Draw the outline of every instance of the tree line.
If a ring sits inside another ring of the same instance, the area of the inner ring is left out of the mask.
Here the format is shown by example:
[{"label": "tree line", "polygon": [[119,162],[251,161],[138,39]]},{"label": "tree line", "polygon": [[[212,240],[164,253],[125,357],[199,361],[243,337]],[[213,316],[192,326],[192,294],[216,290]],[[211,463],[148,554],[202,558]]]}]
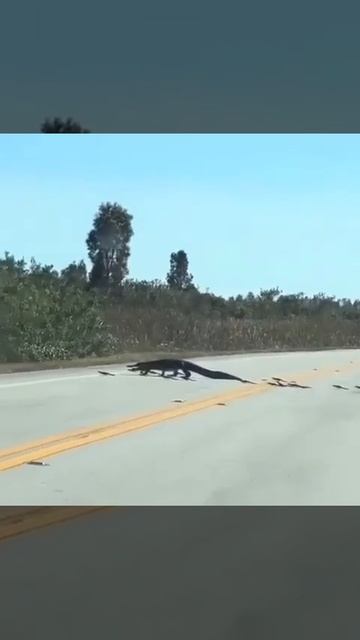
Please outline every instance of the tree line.
[{"label": "tree line", "polygon": [[133,235],[133,216],[118,203],[105,202],[100,204],[85,240],[90,266],[88,270],[84,260],[74,261],[59,271],[51,265],[42,265],[33,258],[27,263],[8,252],[0,259],[0,362],[59,360],[135,352],[162,352],[270,350],[360,346],[360,300],[338,299],[320,293],[310,297],[302,293],[284,294],[278,287],[225,298],[200,290],[189,270],[189,258],[184,248],[170,253],[168,272],[163,280],[137,280],[129,277],[128,263]]}]

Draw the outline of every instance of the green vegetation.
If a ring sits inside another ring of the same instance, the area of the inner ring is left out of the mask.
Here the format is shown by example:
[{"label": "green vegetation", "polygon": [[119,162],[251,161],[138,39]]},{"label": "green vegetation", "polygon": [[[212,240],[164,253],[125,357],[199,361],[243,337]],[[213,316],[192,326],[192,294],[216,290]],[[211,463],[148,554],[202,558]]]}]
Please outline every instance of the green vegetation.
[{"label": "green vegetation", "polygon": [[360,347],[360,301],[340,300],[320,294],[309,298],[303,294],[285,295],[277,288],[227,299],[200,291],[193,283],[193,277],[189,272],[188,257],[184,249],[170,253],[170,265],[165,281],[137,281],[128,277],[128,262],[133,231],[131,214],[117,203],[100,204],[86,242],[92,267],[88,273],[84,261],[74,262],[58,273],[51,265],[39,265],[33,258],[29,265],[6,252],[0,262],[0,362],[57,361],[137,352],[228,352],[254,350],[276,350]]}]

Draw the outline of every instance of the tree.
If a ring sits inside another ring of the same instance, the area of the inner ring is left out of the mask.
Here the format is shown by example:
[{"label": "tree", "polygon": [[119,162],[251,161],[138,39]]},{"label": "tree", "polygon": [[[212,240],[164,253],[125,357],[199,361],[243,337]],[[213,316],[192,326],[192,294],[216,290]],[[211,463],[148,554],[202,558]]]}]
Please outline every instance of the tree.
[{"label": "tree", "polygon": [[189,273],[188,269],[189,267],[189,263],[186,251],[180,250],[179,251],[171,253],[170,260],[170,269],[166,278],[168,286],[173,289],[184,290],[194,287],[193,282],[193,275]]},{"label": "tree", "polygon": [[256,302],[256,307],[257,317],[262,319],[270,317],[274,314],[275,305],[277,300],[282,293],[278,287],[274,288],[266,289],[261,289],[260,293],[257,297]]},{"label": "tree", "polygon": [[89,233],[86,241],[88,249],[88,255],[93,265],[90,275],[90,284],[94,286],[115,284],[113,285],[121,285],[124,279],[128,274],[128,269],[127,265],[130,254],[130,250],[129,246],[130,240],[133,235],[132,222],[133,216],[128,213],[128,211],[117,203],[112,204],[108,202],[101,204],[97,213],[94,219],[93,228]]},{"label": "tree", "polygon": [[52,119],[46,118],[41,127],[41,132],[44,133],[90,133],[90,130],[82,127],[80,124],[69,117],[65,121],[58,117]]},{"label": "tree", "polygon": [[86,284],[87,280],[87,271],[85,263],[82,259],[78,264],[74,261],[61,271],[61,279],[67,284],[72,284],[81,286]]},{"label": "tree", "polygon": [[30,261],[29,272],[29,276],[33,279],[37,278],[37,281],[49,282],[54,279],[57,279],[59,274],[55,269],[53,265],[43,265],[37,262],[33,256]]}]

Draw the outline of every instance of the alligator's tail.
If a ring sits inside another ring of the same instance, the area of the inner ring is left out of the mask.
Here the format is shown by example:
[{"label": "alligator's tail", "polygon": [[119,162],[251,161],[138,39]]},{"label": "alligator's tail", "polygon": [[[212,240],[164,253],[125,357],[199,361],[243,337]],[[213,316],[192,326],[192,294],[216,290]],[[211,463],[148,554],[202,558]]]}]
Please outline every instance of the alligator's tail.
[{"label": "alligator's tail", "polygon": [[239,381],[243,383],[256,384],[256,383],[221,371],[216,371],[207,369],[195,364],[190,362],[184,361],[183,363],[186,369],[195,373],[197,373],[206,377],[214,379],[222,379],[235,380]]},{"label": "alligator's tail", "polygon": [[245,379],[223,372],[219,371],[216,371],[212,373],[217,374],[213,376],[218,379],[226,379],[239,381],[246,384],[257,384],[256,382]]}]

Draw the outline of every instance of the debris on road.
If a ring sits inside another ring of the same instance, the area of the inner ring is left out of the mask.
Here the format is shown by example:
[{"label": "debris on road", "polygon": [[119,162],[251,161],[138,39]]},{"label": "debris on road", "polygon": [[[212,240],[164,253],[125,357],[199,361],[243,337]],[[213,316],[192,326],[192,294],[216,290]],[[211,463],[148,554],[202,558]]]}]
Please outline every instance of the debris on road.
[{"label": "debris on road", "polygon": [[44,466],[49,466],[49,463],[45,463],[47,462],[32,460],[34,461],[30,461],[26,463],[29,465]]}]

